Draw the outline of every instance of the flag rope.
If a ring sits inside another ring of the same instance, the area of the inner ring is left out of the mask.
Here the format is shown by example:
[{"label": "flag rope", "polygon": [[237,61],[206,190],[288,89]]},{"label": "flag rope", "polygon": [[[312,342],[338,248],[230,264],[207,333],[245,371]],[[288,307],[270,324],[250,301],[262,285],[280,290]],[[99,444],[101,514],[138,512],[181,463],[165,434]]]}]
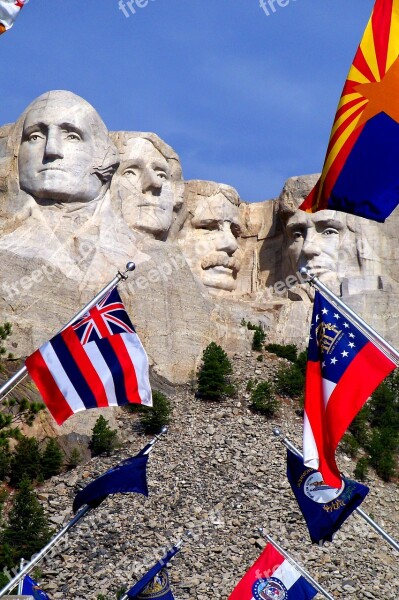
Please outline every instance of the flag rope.
[{"label": "flag rope", "polygon": [[[72,528],[84,517],[90,512],[99,506],[99,503],[94,508],[89,505],[83,506],[77,513],[72,520],[67,523],[62,530],[55,535],[31,560],[12,579],[0,591],[0,598],[8,592],[15,588],[24,577],[25,575],[29,574],[32,570],[65,535]],[[164,427],[160,433],[149,443],[150,447],[145,454],[149,454],[153,449],[155,444],[160,440],[161,436],[167,433],[167,427]],[[106,495],[101,501],[101,504],[107,497]]]},{"label": "flag rope", "polygon": [[[87,304],[59,331],[61,331],[72,324],[77,320],[82,317],[102,299],[106,294],[114,289],[121,281],[125,281],[128,278],[127,273],[134,271],[136,267],[134,262],[130,262],[126,264],[126,269],[123,273],[119,271],[112,281],[108,284]],[[27,368],[25,365],[20,369],[6,382],[0,387],[0,401],[13,390],[28,374]]]},{"label": "flag rope", "polygon": [[286,560],[290,562],[293,567],[306,579],[323,595],[329,600],[334,600],[334,597],[329,594],[317,581],[290,556],[269,534],[265,533],[264,528],[261,526],[258,530],[262,536],[269,542],[283,555]]},{"label": "flag rope", "polygon": [[[358,513],[384,540],[396,550],[399,551],[399,543],[393,538],[380,526],[366,513],[359,507],[357,507],[354,512]],[[279,428],[275,427],[273,430],[273,433],[285,447],[289,449],[302,459],[303,459],[303,456],[299,450],[284,436]]]},{"label": "flag rope", "polygon": [[346,317],[351,323],[359,328],[366,337],[380,349],[382,353],[399,367],[399,351],[397,350],[371,327],[358,315],[351,309],[315,276],[311,275],[306,267],[300,269],[301,276],[307,277],[307,283],[311,286],[316,287],[325,298],[326,298],[338,308],[342,310]]}]

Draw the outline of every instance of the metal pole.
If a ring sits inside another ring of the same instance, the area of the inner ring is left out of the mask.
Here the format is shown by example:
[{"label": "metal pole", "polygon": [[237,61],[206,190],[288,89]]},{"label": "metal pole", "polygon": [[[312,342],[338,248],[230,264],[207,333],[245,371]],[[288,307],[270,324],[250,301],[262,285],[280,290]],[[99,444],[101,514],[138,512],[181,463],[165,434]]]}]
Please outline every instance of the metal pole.
[{"label": "metal pole", "polygon": [[7,585],[0,590],[0,597],[4,596],[8,592],[18,585],[21,579],[30,572],[43,557],[58,543],[61,538],[85,516],[91,509],[92,507],[85,505],[78,513],[39,553],[35,555],[33,559],[25,565],[21,571],[12,579],[11,579]]},{"label": "metal pole", "polygon": [[[20,580],[18,587],[18,592],[17,590],[18,595],[22,595],[23,587],[23,579]],[[21,558],[20,563],[20,572],[23,568],[25,563],[25,559],[23,558]]]},{"label": "metal pole", "polygon": [[[357,507],[354,512],[360,515],[381,537],[390,545],[396,550],[399,551],[399,545],[397,541],[393,538],[381,527],[366,513],[359,507]],[[280,440],[280,442],[292,451],[301,458],[303,458],[303,456],[300,452],[282,433],[280,429],[276,427],[273,430],[274,435]]]},{"label": "metal pole", "polygon": [[[0,597],[4,596],[4,595],[18,585],[21,580],[41,561],[44,557],[65,535],[73,527],[87,514],[92,510],[95,510],[89,505],[84,505],[78,512],[72,520],[57,534],[49,541],[47,545],[26,564],[14,578],[10,580],[8,584],[0,590]],[[151,452],[154,446],[167,431],[167,427],[164,427],[159,435],[158,435],[149,443],[150,447],[146,453]],[[102,501],[102,502],[106,499],[106,495]]]},{"label": "metal pole", "polygon": [[[113,280],[108,284],[62,328],[58,333],[70,325],[83,316],[94,306],[110,291],[117,286],[120,281],[125,281],[127,277],[126,273],[131,272],[135,270],[135,262],[129,262],[126,266],[126,270],[123,274],[119,271]],[[24,366],[19,370],[5,383],[0,388],[0,399],[8,393],[26,377],[28,373],[26,366]]]},{"label": "metal pole", "polygon": [[302,576],[306,579],[323,595],[329,600],[334,600],[334,597],[329,594],[316,580],[311,577],[309,573],[300,566],[280,545],[274,541],[272,537],[266,533],[265,533],[263,528],[259,528],[259,531],[263,537],[275,547],[284,557],[287,560],[300,572]]},{"label": "metal pole", "polygon": [[383,338],[358,315],[351,309],[330,290],[315,276],[310,275],[306,267],[300,269],[301,275],[306,276],[308,284],[314,286],[338,308],[339,307],[345,314],[349,321],[360,328],[366,337],[371,341],[393,362],[399,367],[399,351],[397,350]]}]

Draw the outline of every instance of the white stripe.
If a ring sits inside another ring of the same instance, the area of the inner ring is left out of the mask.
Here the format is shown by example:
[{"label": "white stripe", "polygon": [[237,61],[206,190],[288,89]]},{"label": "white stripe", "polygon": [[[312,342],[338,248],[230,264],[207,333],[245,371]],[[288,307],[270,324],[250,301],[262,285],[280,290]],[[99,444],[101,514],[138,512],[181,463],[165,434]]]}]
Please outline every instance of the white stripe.
[{"label": "white stripe", "polygon": [[102,382],[103,386],[104,386],[109,406],[118,406],[113,377],[111,372],[98,347],[96,342],[90,342],[82,346]]},{"label": "white stripe", "polygon": [[17,16],[20,11],[20,7],[15,5],[15,0],[0,0],[0,20],[5,26],[7,30],[12,27]]},{"label": "white stripe", "polygon": [[289,561],[285,560],[274,572],[272,576],[280,580],[285,586],[288,590],[300,579],[301,575],[290,563]]},{"label": "white stripe", "polygon": [[143,405],[149,406],[153,406],[152,399],[151,388],[149,380],[149,369],[148,358],[139,338],[136,334],[122,333],[121,337],[126,347],[126,349],[135,368],[138,385],[138,391]]},{"label": "white stripe", "polygon": [[40,352],[49,370],[61,392],[66,399],[73,413],[85,410],[85,406],[76,390],[65,371],[59,359],[49,341],[47,342],[40,348]]},{"label": "white stripe", "polygon": [[325,410],[327,407],[327,405],[330,398],[337,384],[327,379],[322,378],[322,382],[323,398]]},{"label": "white stripe", "polygon": [[308,467],[318,470],[319,466],[319,457],[317,448],[315,440],[311,426],[308,417],[305,411],[304,417],[303,434],[303,446],[304,464]]}]

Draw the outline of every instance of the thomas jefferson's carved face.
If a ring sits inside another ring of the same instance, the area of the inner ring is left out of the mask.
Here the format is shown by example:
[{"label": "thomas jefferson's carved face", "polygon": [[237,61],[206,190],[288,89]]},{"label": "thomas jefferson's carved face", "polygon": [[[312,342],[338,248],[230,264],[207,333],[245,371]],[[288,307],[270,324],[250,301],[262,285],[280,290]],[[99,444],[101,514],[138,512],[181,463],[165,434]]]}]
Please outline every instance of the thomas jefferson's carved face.
[{"label": "thomas jefferson's carved face", "polygon": [[239,232],[239,216],[238,207],[232,204],[223,194],[219,194],[205,198],[197,205],[191,221],[185,225],[180,242],[184,253],[191,268],[200,278],[206,287],[228,291],[233,291],[236,286],[236,278],[241,264],[234,255],[238,248],[237,239]]},{"label": "thomas jefferson's carved face", "polygon": [[121,157],[121,162],[112,184],[113,195],[117,194],[119,196],[122,215],[129,227],[149,234],[156,238],[163,238],[172,225],[174,202],[174,193],[172,185],[170,169],[167,160],[155,147],[150,141],[142,138],[130,138],[127,142]]},{"label": "thomas jefferson's carved face", "polygon": [[18,164],[20,187],[37,200],[52,200],[62,202],[80,201],[87,202],[96,198],[100,193],[103,183],[94,171],[94,165],[96,153],[96,140],[91,123],[95,111],[86,103],[77,97],[68,94],[64,105],[60,93],[50,94],[45,98],[39,98],[31,107],[26,115],[23,126],[22,138],[18,158]]}]

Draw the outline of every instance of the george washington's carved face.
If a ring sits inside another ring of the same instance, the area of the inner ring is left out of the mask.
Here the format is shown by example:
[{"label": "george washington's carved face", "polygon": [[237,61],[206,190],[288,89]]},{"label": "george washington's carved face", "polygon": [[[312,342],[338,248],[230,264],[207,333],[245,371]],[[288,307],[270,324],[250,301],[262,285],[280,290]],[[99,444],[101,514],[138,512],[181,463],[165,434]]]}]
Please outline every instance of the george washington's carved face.
[{"label": "george washington's carved face", "polygon": [[[75,95],[65,92],[51,92],[33,102],[26,114],[23,124],[22,137],[18,157],[18,166],[20,187],[37,200],[65,202],[87,202],[97,198],[104,183],[95,171],[96,158],[99,144],[106,143],[102,138],[106,138],[105,128],[96,112],[87,102]],[[101,131],[96,130],[96,121],[103,126],[98,127]]]}]

